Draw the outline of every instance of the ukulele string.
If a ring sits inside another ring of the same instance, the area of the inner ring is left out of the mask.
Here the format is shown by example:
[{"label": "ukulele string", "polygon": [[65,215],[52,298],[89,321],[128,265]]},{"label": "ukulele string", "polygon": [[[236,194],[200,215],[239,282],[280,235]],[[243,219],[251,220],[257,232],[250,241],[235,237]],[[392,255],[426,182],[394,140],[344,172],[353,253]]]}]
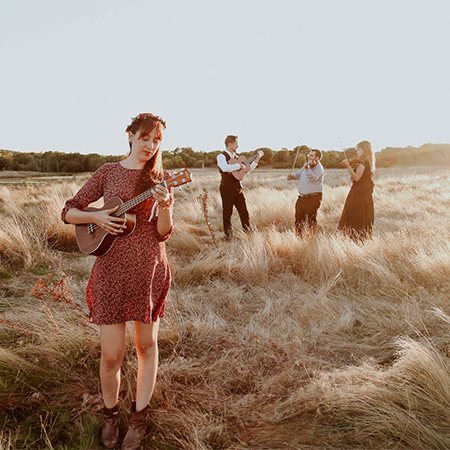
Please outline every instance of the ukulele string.
[{"label": "ukulele string", "polygon": [[[154,195],[155,188],[153,187],[124,203],[119,207],[117,211],[109,215],[112,217],[119,217],[131,209]],[[94,231],[100,226],[94,223],[88,224],[91,233]],[[163,184],[165,183],[160,183]]]}]

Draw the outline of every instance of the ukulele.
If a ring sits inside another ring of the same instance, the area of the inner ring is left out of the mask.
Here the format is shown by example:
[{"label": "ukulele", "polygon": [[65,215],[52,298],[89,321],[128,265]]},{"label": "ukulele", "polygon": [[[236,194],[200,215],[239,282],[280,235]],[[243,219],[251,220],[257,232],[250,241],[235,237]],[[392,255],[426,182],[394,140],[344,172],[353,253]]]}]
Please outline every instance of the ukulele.
[{"label": "ukulele", "polygon": [[[102,256],[107,253],[115,242],[116,238],[130,235],[134,230],[136,226],[136,215],[127,212],[154,195],[156,185],[124,203],[119,197],[112,197],[106,202],[102,208],[87,207],[83,211],[98,211],[110,209],[119,206],[117,210],[110,216],[114,217],[126,218],[126,227],[120,235],[113,235],[104,230],[94,223],[84,224],[79,224],[75,226],[75,233],[78,246],[83,253],[90,254],[97,256]],[[192,181],[190,172],[186,168],[180,171],[175,173],[168,179],[159,184],[166,187],[166,188],[180,186]]]},{"label": "ukulele", "polygon": [[253,161],[259,156],[262,157],[264,154],[262,150],[261,150],[255,155],[247,159],[245,156],[241,156],[238,158],[231,158],[228,162],[228,164],[241,163],[245,165],[245,169],[241,169],[231,172],[234,177],[239,181],[243,179],[244,175],[250,171],[250,166]]}]

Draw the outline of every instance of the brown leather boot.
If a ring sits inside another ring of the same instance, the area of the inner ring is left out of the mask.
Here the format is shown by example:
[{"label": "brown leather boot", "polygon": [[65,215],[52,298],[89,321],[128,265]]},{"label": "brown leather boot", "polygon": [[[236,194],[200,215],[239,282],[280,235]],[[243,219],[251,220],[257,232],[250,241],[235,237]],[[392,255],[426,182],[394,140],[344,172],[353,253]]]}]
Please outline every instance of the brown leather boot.
[{"label": "brown leather boot", "polygon": [[117,403],[113,408],[109,409],[104,406],[103,411],[102,439],[102,445],[109,449],[113,448],[117,445],[119,437],[119,429],[118,425],[119,413],[119,404]]},{"label": "brown leather boot", "polygon": [[128,429],[121,448],[123,450],[135,450],[139,448],[139,444],[145,436],[147,421],[147,417],[148,405],[142,410],[136,413],[136,403],[132,401],[131,408],[131,412]]}]

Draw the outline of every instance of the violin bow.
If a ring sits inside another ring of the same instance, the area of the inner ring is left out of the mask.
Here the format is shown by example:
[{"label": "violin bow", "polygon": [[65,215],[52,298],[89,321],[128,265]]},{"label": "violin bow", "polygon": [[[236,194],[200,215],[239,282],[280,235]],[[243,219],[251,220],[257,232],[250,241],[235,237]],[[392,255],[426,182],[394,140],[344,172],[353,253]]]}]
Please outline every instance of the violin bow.
[{"label": "violin bow", "polygon": [[347,157],[345,149],[343,149],[341,141],[341,139],[342,138],[338,137],[339,143],[342,151],[343,151],[345,158],[346,159],[348,159],[348,157]]},{"label": "violin bow", "polygon": [[[300,144],[298,147],[298,148],[296,156],[294,162],[293,166],[290,172],[291,175],[293,170],[294,170],[295,166],[298,156],[301,146]],[[300,143],[301,145],[302,138],[300,138]]]}]

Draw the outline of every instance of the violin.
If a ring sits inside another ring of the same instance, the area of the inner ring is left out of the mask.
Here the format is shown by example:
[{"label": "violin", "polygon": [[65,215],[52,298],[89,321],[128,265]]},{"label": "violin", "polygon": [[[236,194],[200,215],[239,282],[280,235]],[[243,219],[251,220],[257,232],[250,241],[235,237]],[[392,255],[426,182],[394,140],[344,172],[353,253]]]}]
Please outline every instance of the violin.
[{"label": "violin", "polygon": [[315,167],[319,162],[320,161],[314,160],[312,161],[307,161],[305,164],[305,168],[311,169]]},{"label": "violin", "polygon": [[345,166],[344,162],[347,161],[350,165],[353,164],[360,163],[361,159],[362,161],[363,156],[357,156],[357,155],[350,158],[346,159],[345,159],[339,163],[339,165],[344,167]]}]

